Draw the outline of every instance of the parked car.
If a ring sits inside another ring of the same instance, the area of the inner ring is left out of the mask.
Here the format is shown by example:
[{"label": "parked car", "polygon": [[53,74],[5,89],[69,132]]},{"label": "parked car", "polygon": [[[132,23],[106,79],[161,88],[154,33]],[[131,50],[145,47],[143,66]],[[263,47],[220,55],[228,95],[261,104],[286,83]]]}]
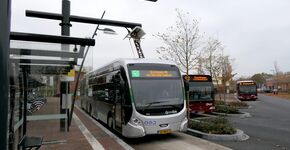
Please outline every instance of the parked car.
[{"label": "parked car", "polygon": [[276,94],[274,95],[278,94],[278,89],[276,88],[274,89],[273,90],[273,94]]},{"label": "parked car", "polygon": [[267,93],[271,93],[271,90],[269,89],[264,89],[264,92]]}]

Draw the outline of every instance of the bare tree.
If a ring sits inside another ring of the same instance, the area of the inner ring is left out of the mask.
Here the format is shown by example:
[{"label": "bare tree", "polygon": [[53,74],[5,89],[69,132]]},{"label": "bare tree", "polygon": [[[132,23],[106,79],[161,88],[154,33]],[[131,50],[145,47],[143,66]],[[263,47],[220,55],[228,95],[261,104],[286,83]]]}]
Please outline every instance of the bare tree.
[{"label": "bare tree", "polygon": [[214,75],[219,75],[220,73],[220,64],[222,60],[223,53],[223,49],[224,49],[220,41],[216,39],[212,38],[209,38],[203,50],[204,55],[203,56],[203,61],[204,59],[203,65],[204,63],[204,68],[211,76],[216,77],[218,77]]},{"label": "bare tree", "polygon": [[[229,58],[229,56],[224,54],[223,49],[224,51],[224,47],[219,39],[209,38],[207,41],[205,46],[203,50],[203,59],[202,63],[203,63],[204,70],[212,76],[216,82],[217,88],[220,92],[219,93],[219,97],[221,101],[221,93],[223,93],[225,99],[226,87],[226,83],[231,80],[234,75],[235,74],[232,74],[233,69],[232,66],[232,62],[233,60]],[[221,84],[218,82],[221,81]]]},{"label": "bare tree", "polygon": [[274,61],[274,73],[273,71],[274,75],[273,73],[274,79],[274,88],[278,88],[276,89],[283,91],[288,91],[289,79],[290,76],[289,75],[287,72],[283,73],[285,72],[281,71],[278,65],[277,61]]},{"label": "bare tree", "polygon": [[[220,77],[222,72],[222,68],[221,64],[223,63],[223,50],[224,48],[219,40],[213,38],[209,38],[206,43],[205,47],[203,49],[203,64],[204,70],[210,74],[214,79],[216,83],[217,87],[217,89],[220,89],[219,85],[220,85],[218,81],[220,80],[219,76]],[[219,92],[219,97],[221,101],[221,95]]]},{"label": "bare tree", "polygon": [[278,66],[277,61],[274,61],[274,67],[275,75],[277,76],[279,74],[280,70]]},{"label": "bare tree", "polygon": [[222,63],[220,64],[222,69],[221,68],[222,72],[222,75],[221,73],[222,81],[223,89],[224,101],[226,98],[226,96],[225,96],[227,88],[225,87],[227,87],[226,83],[228,82],[229,83],[232,79],[235,74],[233,74],[232,63],[233,60],[230,59],[228,55],[224,55],[223,57],[222,55]]},{"label": "bare tree", "polygon": [[160,54],[161,57],[158,58],[162,59],[171,60],[177,63],[180,67],[182,72],[188,74],[190,70],[191,70],[196,66],[198,59],[200,56],[200,49],[199,51],[200,44],[200,40],[201,36],[199,34],[199,28],[198,26],[199,22],[195,19],[190,20],[189,18],[189,14],[187,13],[185,14],[178,10],[176,10],[177,14],[177,20],[175,26],[170,26],[172,27],[167,28],[167,33],[159,33],[155,36],[157,37],[161,40],[162,40],[165,45],[165,46],[160,47],[155,51]]},{"label": "bare tree", "polygon": [[205,74],[205,70],[203,66],[204,66],[205,61],[203,57],[199,57],[197,61],[197,74]]},{"label": "bare tree", "polygon": [[277,61],[274,61],[274,88],[278,88],[279,81],[279,77],[281,74],[280,69],[279,69]]}]

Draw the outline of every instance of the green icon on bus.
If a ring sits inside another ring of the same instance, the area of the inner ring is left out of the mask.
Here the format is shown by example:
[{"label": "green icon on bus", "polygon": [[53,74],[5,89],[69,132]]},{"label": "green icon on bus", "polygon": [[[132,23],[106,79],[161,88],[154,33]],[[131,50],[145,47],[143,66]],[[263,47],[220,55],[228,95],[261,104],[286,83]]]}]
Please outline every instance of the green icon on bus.
[{"label": "green icon on bus", "polygon": [[132,77],[140,77],[140,70],[132,70],[131,73]]}]

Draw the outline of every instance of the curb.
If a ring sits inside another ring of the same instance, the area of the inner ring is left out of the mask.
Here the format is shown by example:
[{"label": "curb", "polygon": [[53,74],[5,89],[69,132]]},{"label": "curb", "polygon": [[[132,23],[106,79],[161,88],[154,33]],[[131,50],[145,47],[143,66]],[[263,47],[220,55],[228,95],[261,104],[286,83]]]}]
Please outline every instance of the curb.
[{"label": "curb", "polygon": [[253,107],[250,105],[247,106],[249,107],[240,107],[237,109],[251,109]]},{"label": "curb", "polygon": [[225,113],[211,112],[214,114],[224,116],[230,116],[234,117],[247,118],[252,117],[252,115],[250,113],[246,112],[240,112],[240,114],[229,114]]},{"label": "curb", "polygon": [[223,135],[214,134],[210,134],[202,132],[192,129],[190,129],[188,128],[186,133],[197,137],[209,140],[222,141],[244,141],[250,138],[249,137],[249,136],[245,134],[242,130],[238,129],[235,130],[237,130],[235,134],[231,135],[221,134]]}]

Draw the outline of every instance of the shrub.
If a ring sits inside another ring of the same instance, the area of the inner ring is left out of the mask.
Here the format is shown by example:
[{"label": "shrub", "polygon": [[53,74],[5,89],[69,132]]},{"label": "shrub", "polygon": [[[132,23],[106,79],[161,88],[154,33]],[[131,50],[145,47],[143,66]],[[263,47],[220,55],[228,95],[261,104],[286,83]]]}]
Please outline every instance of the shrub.
[{"label": "shrub", "polygon": [[248,107],[248,104],[244,102],[238,102],[240,101],[234,102],[230,102],[226,103],[225,101],[215,101],[215,105],[226,105],[236,107]]},{"label": "shrub", "polygon": [[224,113],[235,114],[239,114],[239,111],[237,107],[230,106],[226,105],[216,105],[215,108],[214,112],[215,110],[215,112]]},{"label": "shrub", "polygon": [[192,129],[199,130],[199,131],[211,134],[234,134],[236,131],[226,118],[220,117],[216,117],[218,118],[214,118],[204,119],[199,122],[198,121],[190,120],[189,125],[188,127]]},{"label": "shrub", "polygon": [[249,105],[247,103],[243,102],[232,102],[228,103],[229,106],[238,107],[248,107]]},{"label": "shrub", "polygon": [[248,104],[244,102],[231,102],[227,103],[223,101],[215,101],[215,112],[223,113],[238,114],[239,112],[240,111],[237,109],[242,108],[248,107]]},{"label": "shrub", "polygon": [[214,104],[217,105],[225,105],[227,104],[223,101],[219,101],[221,100],[217,101],[214,101]]}]

